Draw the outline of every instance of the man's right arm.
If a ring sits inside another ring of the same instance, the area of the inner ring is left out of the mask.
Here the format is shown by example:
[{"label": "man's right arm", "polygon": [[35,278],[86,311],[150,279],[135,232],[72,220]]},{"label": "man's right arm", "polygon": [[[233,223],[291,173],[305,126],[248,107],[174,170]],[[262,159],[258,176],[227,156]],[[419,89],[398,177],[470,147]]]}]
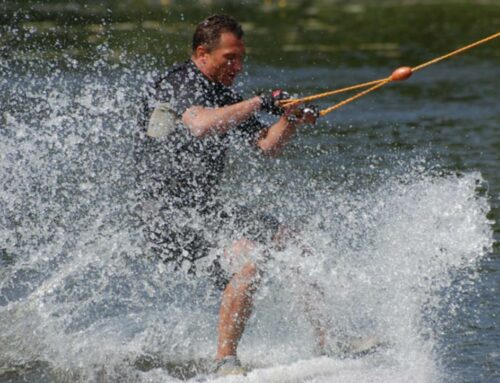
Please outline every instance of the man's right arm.
[{"label": "man's right arm", "polygon": [[190,131],[195,137],[200,138],[210,135],[217,135],[224,134],[232,128],[237,126],[244,121],[251,115],[256,112],[261,108],[262,100],[258,95],[254,97],[235,104],[216,108],[210,108],[198,106],[192,106],[185,111],[182,116],[182,122]]}]

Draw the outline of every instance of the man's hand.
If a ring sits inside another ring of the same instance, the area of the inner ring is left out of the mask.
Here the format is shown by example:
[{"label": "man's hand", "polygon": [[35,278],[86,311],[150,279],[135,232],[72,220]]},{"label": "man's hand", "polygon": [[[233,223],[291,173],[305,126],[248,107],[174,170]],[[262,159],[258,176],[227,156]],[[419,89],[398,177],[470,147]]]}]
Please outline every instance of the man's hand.
[{"label": "man's hand", "polygon": [[261,110],[268,113],[275,115],[281,116],[285,113],[285,109],[284,109],[279,105],[279,101],[286,100],[290,98],[290,96],[287,92],[280,89],[278,89],[268,93],[262,94],[260,95],[261,101]]},{"label": "man's hand", "polygon": [[316,120],[320,117],[320,112],[317,106],[308,104],[302,104],[300,105],[294,105],[288,108],[285,105],[285,112],[284,114],[287,118],[289,122],[296,124],[315,124]]}]

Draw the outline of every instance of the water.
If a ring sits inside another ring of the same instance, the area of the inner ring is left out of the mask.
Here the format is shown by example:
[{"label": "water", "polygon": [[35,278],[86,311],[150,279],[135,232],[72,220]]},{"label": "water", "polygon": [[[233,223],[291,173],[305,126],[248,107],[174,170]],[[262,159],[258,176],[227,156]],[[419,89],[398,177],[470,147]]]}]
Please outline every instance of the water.
[{"label": "water", "polygon": [[[393,85],[328,116],[315,127],[301,129],[281,158],[263,159],[242,144],[230,156],[221,198],[267,210],[297,230],[317,255],[304,260],[294,246],[273,254],[256,298],[255,310],[241,343],[240,354],[243,363],[257,368],[244,379],[250,381],[358,382],[493,382],[499,379],[498,283],[500,262],[498,217],[500,212],[499,91],[495,84],[500,75],[494,49],[488,49],[428,68],[405,83]],[[14,21],[2,30],[13,49],[1,59],[0,223],[0,382],[160,382],[197,381],[196,371],[206,371],[215,352],[218,294],[203,278],[194,281],[169,273],[163,264],[142,254],[140,230],[130,218],[134,207],[134,180],[131,136],[142,87],[160,67],[158,56],[136,56],[138,48],[120,43],[126,54],[116,63],[115,35],[103,33],[97,46],[62,40],[64,54],[51,47],[51,36],[32,32],[33,40],[15,28]],[[239,88],[247,95],[255,89],[279,87],[306,94],[382,77],[391,72],[395,60],[385,48],[357,56],[341,53],[335,66],[320,53],[302,62],[300,46],[311,46],[308,33],[284,53],[281,61],[266,53],[266,44],[251,53]],[[326,290],[325,314],[332,318],[331,338],[376,335],[388,344],[384,349],[360,359],[315,358],[313,332],[302,310],[300,298],[303,287],[292,271],[295,265]],[[420,62],[446,51],[446,47],[416,43],[424,53],[411,61]],[[443,36],[454,36],[454,48],[466,42],[452,33],[456,24],[431,22],[429,28],[443,26]],[[485,6],[470,13],[482,15],[487,30],[499,7]],[[184,53],[176,44],[163,60],[168,64]],[[357,15],[367,22],[374,22],[366,12],[328,9]],[[283,16],[291,27],[297,20],[293,8]],[[464,16],[459,8],[446,11],[438,7],[438,14]],[[184,17],[195,17],[206,10],[194,7]],[[314,30],[315,14],[301,22]],[[258,33],[247,36],[256,48]],[[394,7],[379,17],[389,19]],[[177,40],[185,32],[171,31]],[[424,13],[413,12],[418,23]],[[404,20],[412,12],[400,11]],[[239,377],[220,381],[244,381]]]}]

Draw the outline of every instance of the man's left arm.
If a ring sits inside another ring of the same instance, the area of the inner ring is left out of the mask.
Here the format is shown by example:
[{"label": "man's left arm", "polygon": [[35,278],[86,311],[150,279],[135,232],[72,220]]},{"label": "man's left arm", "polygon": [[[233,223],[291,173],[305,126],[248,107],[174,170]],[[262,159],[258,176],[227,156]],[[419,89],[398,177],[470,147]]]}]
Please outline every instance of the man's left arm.
[{"label": "man's left arm", "polygon": [[264,154],[272,155],[273,156],[279,154],[284,146],[289,142],[296,130],[296,123],[288,121],[289,120],[283,115],[274,125],[262,131],[260,136],[256,142],[257,147],[261,149]]},{"label": "man's left arm", "polygon": [[[286,144],[288,143],[295,132],[298,126],[306,124],[314,124],[318,116],[307,113],[301,115],[302,111],[296,108],[286,110],[285,115],[281,116],[279,120],[272,126],[262,132],[255,144],[261,149],[263,153],[273,156],[278,155]],[[299,117],[295,117],[298,113]],[[288,117],[293,115],[293,118]]]}]

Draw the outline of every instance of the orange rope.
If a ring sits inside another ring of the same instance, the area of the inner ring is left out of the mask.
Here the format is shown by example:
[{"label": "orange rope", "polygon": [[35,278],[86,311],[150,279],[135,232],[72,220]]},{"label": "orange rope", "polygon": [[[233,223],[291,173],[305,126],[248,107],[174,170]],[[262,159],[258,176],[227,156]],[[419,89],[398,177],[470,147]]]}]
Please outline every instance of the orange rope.
[{"label": "orange rope", "polygon": [[322,110],[320,112],[320,116],[324,116],[332,111],[341,107],[377,89],[392,81],[390,77],[388,78],[383,80],[374,86],[368,89],[358,93],[355,95],[349,98],[330,107]]},{"label": "orange rope", "polygon": [[[320,111],[320,116],[323,116],[375,90],[380,88],[390,82],[394,81],[390,75],[389,77],[343,88],[323,93],[313,95],[297,99],[284,100],[280,102],[280,106],[290,106],[318,99],[348,91],[371,86],[371,88],[358,93],[351,97],[328,108],[324,109]],[[497,33],[446,54],[412,68],[411,67],[411,73],[421,69],[470,49],[494,39],[500,36],[500,32]]]},{"label": "orange rope", "polygon": [[438,62],[453,56],[482,44],[494,39],[500,36],[500,32],[498,32],[490,36],[466,46],[458,49],[445,55],[439,57],[422,64],[411,69],[414,72],[430,65]]},{"label": "orange rope", "polygon": [[341,93],[369,86],[385,81],[385,79],[375,80],[370,82],[359,84],[323,93],[317,94],[302,98],[298,99],[290,99],[281,101],[280,104],[282,106],[289,106],[299,104],[299,103],[311,101],[322,98]]}]

